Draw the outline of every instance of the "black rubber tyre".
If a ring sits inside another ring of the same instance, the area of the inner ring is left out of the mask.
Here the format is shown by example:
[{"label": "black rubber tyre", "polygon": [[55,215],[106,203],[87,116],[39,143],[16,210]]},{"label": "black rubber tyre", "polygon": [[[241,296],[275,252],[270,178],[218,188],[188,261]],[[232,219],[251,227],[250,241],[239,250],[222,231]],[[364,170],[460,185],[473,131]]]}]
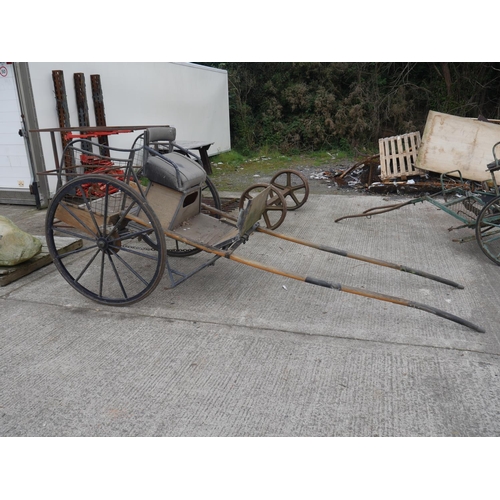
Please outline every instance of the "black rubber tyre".
[{"label": "black rubber tyre", "polygon": [[490,200],[482,209],[477,219],[475,231],[478,244],[485,255],[496,264],[500,266],[500,195]]},{"label": "black rubber tyre", "polygon": [[[83,175],[64,185],[56,194],[49,207],[46,217],[46,236],[48,249],[56,267],[67,282],[76,290],[91,300],[106,305],[123,306],[135,303],[147,297],[158,285],[163,275],[167,259],[165,237],[160,222],[149,205],[140,194],[126,183],[106,175]],[[59,255],[56,249],[56,237],[80,238],[83,244],[81,248]]]}]

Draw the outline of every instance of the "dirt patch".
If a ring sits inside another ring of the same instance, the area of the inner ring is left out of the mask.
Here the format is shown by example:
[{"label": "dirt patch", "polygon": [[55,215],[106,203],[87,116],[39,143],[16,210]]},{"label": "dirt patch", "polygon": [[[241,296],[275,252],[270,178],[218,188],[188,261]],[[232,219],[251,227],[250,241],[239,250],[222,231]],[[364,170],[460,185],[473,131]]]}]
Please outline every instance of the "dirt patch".
[{"label": "dirt patch", "polygon": [[258,159],[235,167],[215,166],[212,179],[217,188],[221,192],[241,193],[250,186],[257,183],[269,183],[274,175],[279,171],[285,169],[291,169],[299,171],[307,178],[311,194],[343,195],[347,194],[374,195],[378,194],[395,196],[402,195],[417,196],[439,192],[443,188],[439,175],[430,172],[421,176],[417,175],[406,178],[399,178],[382,181],[380,177],[379,155],[372,155],[365,158],[333,161],[319,165],[313,165],[309,162],[300,162],[300,158],[288,163],[271,158]]},{"label": "dirt patch", "polygon": [[343,179],[338,178],[342,173],[348,171],[360,161],[352,160],[333,161],[319,165],[314,165],[297,161],[284,162],[269,158],[263,158],[259,160],[254,160],[235,167],[230,167],[214,163],[212,180],[219,191],[240,193],[252,185],[258,183],[269,183],[274,175],[279,171],[285,169],[292,169],[300,172],[307,178],[311,194],[333,194],[338,195],[351,194],[355,191],[366,194],[366,179],[363,178],[364,172],[364,166],[349,172]]}]

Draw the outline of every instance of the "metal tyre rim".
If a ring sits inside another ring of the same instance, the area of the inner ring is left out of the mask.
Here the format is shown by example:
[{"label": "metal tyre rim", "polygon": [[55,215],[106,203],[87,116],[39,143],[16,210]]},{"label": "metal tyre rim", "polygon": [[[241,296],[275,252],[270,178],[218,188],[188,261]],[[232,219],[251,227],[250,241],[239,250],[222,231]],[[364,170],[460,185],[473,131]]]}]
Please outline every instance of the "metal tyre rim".
[{"label": "metal tyre rim", "polygon": [[[156,287],[162,278],[166,263],[166,247],[163,229],[154,212],[141,195],[124,182],[105,175],[84,175],[69,182],[57,192],[48,209],[46,219],[46,231],[47,245],[56,267],[63,277],[73,288],[86,297],[101,304],[123,306],[135,303],[147,297]],[[68,237],[82,239],[82,247],[59,256],[56,248],[56,237]],[[98,185],[102,195],[97,197],[87,188]],[[139,221],[132,221],[135,216]]]},{"label": "metal tyre rim", "polygon": [[[271,189],[266,202],[266,208],[262,216],[266,225],[267,229],[273,230],[280,226],[286,217],[287,207],[285,200],[279,189],[271,185]],[[269,186],[269,184],[259,183],[251,186],[244,191],[240,199],[239,208],[242,209],[246,201],[250,200]]]},{"label": "metal tyre rim", "polygon": [[482,209],[478,217],[475,229],[476,237],[479,246],[485,255],[496,264],[500,266],[500,196],[489,201]]},{"label": "metal tyre rim", "polygon": [[301,173],[295,170],[286,169],[276,173],[272,178],[270,183],[281,191],[286,201],[287,206],[287,210],[295,210],[304,205],[308,198],[309,194],[309,185],[306,177]]}]

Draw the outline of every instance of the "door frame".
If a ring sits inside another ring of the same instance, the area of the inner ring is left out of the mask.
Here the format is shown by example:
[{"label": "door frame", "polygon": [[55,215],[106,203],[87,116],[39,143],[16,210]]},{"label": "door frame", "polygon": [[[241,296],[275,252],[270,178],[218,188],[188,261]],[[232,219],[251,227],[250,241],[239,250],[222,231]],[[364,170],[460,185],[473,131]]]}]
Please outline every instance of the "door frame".
[{"label": "door frame", "polygon": [[28,190],[24,189],[0,188],[0,203],[27,205],[34,205],[39,209],[47,207],[49,198],[49,186],[46,176],[38,176],[37,173],[46,171],[42,145],[39,133],[29,133],[28,130],[38,129],[38,123],[36,113],[36,107],[30,79],[29,67],[29,63],[25,62],[12,63],[19,104],[21,111],[21,132],[23,136],[26,148],[31,177],[31,182]]}]

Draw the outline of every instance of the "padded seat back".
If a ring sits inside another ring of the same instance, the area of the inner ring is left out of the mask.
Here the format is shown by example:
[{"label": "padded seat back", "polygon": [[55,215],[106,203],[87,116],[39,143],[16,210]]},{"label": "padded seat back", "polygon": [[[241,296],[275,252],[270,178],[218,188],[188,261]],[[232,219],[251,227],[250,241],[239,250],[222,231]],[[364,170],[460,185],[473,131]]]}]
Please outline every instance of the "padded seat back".
[{"label": "padded seat back", "polygon": [[145,143],[149,145],[152,143],[160,141],[161,142],[171,142],[175,141],[176,137],[176,129],[173,127],[167,127],[153,127],[145,130]]},{"label": "padded seat back", "polygon": [[192,188],[201,184],[206,180],[206,173],[202,166],[184,155],[178,153],[172,152],[160,156],[150,155],[144,167],[144,173],[146,177],[152,181],[178,191],[185,192]]}]

